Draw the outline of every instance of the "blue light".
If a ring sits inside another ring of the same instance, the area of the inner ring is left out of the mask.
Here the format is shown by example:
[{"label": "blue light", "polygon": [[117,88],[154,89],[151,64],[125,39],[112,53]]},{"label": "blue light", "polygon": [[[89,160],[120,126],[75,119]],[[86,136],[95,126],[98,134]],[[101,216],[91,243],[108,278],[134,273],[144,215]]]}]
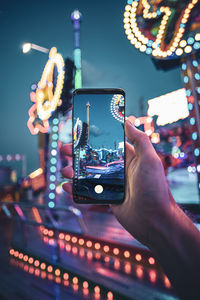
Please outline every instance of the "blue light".
[{"label": "blue light", "polygon": [[184,83],[188,83],[189,81],[189,80],[188,76],[184,76]]},{"label": "blue light", "polygon": [[193,125],[195,124],[195,119],[192,117],[190,120],[190,124]]},{"label": "blue light", "polygon": [[52,157],[50,161],[51,163],[52,164],[56,164],[57,160],[54,156],[53,159]]},{"label": "blue light", "polygon": [[185,24],[184,23],[180,23],[180,26],[178,27],[183,28],[185,27]]},{"label": "blue light", "polygon": [[56,125],[59,123],[59,120],[56,118],[53,119],[53,124]]},{"label": "blue light", "polygon": [[153,42],[152,40],[149,40],[147,44],[147,46],[152,46]]},{"label": "blue light", "polygon": [[55,142],[52,142],[51,146],[53,147],[51,148],[57,148],[57,142],[53,141]]},{"label": "blue light", "polygon": [[195,42],[193,46],[194,49],[196,50],[200,49],[200,43],[199,42]]},{"label": "blue light", "polygon": [[51,183],[49,186],[50,189],[53,190],[56,188],[55,184]]},{"label": "blue light", "polygon": [[191,110],[193,109],[193,104],[192,103],[188,103],[188,109]]},{"label": "blue light", "polygon": [[127,3],[127,4],[131,5],[133,1],[134,0],[128,0]]},{"label": "blue light", "polygon": [[55,194],[51,192],[50,194],[49,192],[49,197],[51,200],[55,199]]},{"label": "blue light", "polygon": [[200,94],[200,87],[197,87],[197,93]]},{"label": "blue light", "polygon": [[186,70],[187,67],[185,63],[183,63],[182,66],[182,70]]},{"label": "blue light", "polygon": [[191,92],[188,88],[188,90],[186,90],[186,96],[189,97],[191,96]]},{"label": "blue light", "polygon": [[192,138],[193,140],[197,140],[197,133],[195,132],[192,133]]},{"label": "blue light", "polygon": [[57,140],[58,138],[58,134],[53,134],[52,137],[53,140]]},{"label": "blue light", "polygon": [[54,173],[56,172],[56,167],[55,166],[51,166],[50,169],[51,172]]},{"label": "blue light", "polygon": [[51,200],[48,204],[48,205],[50,208],[54,208],[55,207],[55,203],[52,201]]},{"label": "blue light", "polygon": [[192,63],[194,67],[198,67],[198,63],[197,60],[193,60]]},{"label": "blue light", "polygon": [[199,156],[200,152],[198,148],[197,148],[195,149],[194,150],[194,154],[195,156]]},{"label": "blue light", "polygon": [[55,175],[51,175],[50,177],[50,181],[53,181],[53,183],[56,179]]},{"label": "blue light", "polygon": [[147,48],[146,50],[146,54],[151,54],[152,52],[152,48]]},{"label": "blue light", "polygon": [[58,130],[58,126],[53,126],[52,130],[54,131],[52,132],[57,132]]},{"label": "blue light", "polygon": [[161,11],[158,9],[156,12],[158,16],[161,15]]},{"label": "blue light", "polygon": [[187,40],[188,44],[190,45],[194,43],[194,38],[193,37],[189,37]]},{"label": "blue light", "polygon": [[195,73],[195,75],[194,76],[196,80],[200,80],[200,74],[199,73]]}]

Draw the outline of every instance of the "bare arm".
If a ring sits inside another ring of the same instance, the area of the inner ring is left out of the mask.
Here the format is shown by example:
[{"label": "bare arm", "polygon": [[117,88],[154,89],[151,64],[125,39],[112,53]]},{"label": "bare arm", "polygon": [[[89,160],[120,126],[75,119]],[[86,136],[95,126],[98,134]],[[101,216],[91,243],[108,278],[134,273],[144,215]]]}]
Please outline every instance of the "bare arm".
[{"label": "bare arm", "polygon": [[[156,257],[169,279],[181,298],[186,300],[200,299],[200,233],[190,220],[178,206],[175,202],[170,192],[162,164],[149,139],[144,133],[136,129],[131,122],[131,116],[125,125],[126,135],[131,143],[126,143],[126,176],[127,180],[126,189],[126,197],[123,205],[112,205],[113,212],[119,221],[126,230],[142,243],[149,247]],[[63,169],[63,175],[68,178],[73,178],[73,171],[71,165]],[[62,152],[67,155],[71,155],[71,145],[65,145]],[[71,183],[66,183],[63,187],[67,192],[72,193]]]}]

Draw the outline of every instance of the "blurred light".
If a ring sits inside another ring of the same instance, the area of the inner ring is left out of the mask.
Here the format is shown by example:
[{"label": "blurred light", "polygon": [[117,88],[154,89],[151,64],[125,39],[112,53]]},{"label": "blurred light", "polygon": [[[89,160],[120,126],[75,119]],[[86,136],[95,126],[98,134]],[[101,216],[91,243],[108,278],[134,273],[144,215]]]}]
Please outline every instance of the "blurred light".
[{"label": "blurred light", "polygon": [[52,201],[51,200],[48,204],[48,205],[50,208],[54,208],[55,207],[55,203]]},{"label": "blurred light", "polygon": [[25,43],[24,45],[23,43],[22,49],[23,53],[28,53],[31,49],[31,43]]}]

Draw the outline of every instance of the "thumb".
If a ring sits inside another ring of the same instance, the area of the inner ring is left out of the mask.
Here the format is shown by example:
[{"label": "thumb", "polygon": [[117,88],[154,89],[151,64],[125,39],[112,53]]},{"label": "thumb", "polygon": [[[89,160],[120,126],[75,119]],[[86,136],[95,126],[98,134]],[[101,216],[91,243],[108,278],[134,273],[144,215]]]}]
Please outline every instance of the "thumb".
[{"label": "thumb", "polygon": [[125,123],[125,133],[128,139],[134,146],[136,154],[139,156],[154,152],[154,149],[150,141],[148,136],[143,132],[139,130],[127,119]]}]

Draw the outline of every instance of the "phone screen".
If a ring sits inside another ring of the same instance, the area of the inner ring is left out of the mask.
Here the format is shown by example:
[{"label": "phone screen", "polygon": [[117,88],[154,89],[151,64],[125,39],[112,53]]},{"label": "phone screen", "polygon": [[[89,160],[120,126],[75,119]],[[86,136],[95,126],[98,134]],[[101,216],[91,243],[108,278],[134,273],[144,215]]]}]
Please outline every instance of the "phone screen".
[{"label": "phone screen", "polygon": [[125,94],[123,90],[118,89],[114,90],[110,89],[94,90],[74,90],[73,103],[73,167],[74,171],[73,188],[73,197],[75,202],[82,203],[92,203],[96,204],[107,203],[119,203],[123,202],[125,195],[125,181],[124,170],[125,160],[124,162],[125,152],[124,120],[125,112]]}]

